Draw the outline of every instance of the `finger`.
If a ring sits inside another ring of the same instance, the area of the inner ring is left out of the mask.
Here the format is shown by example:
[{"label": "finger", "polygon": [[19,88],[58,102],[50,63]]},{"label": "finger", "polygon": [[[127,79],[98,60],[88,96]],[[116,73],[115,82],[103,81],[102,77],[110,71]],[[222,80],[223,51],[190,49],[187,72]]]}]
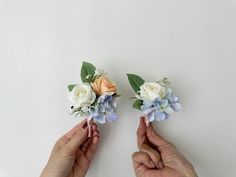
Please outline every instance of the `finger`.
[{"label": "finger", "polygon": [[150,142],[154,145],[158,147],[164,145],[169,144],[169,142],[162,137],[156,132],[151,124],[150,125],[147,129],[147,133],[146,134],[149,141]]},{"label": "finger", "polygon": [[94,131],[98,130],[97,125],[98,124],[94,123],[92,125],[92,131]]},{"label": "finger", "polygon": [[58,142],[63,145],[67,144],[78,131],[84,127],[88,126],[87,125],[87,119],[84,120],[80,123],[78,124],[68,132],[59,139]]},{"label": "finger", "polygon": [[97,126],[94,122],[91,127],[92,131],[92,136],[88,138],[86,142],[80,146],[80,149],[84,152],[86,152],[82,150],[87,150],[90,144],[92,143],[93,137],[98,136],[100,136],[100,133],[98,129],[97,131]]},{"label": "finger", "polygon": [[85,155],[87,158],[89,162],[91,162],[93,158],[98,147],[99,141],[99,131],[97,129],[96,125],[93,125],[92,128],[93,132],[91,140],[91,142],[88,147],[86,151],[85,150]]},{"label": "finger", "polygon": [[67,154],[71,154],[72,155],[76,154],[76,152],[82,144],[86,143],[85,142],[88,138],[88,127],[84,128],[80,129],[81,130],[77,132],[72,138],[65,146],[65,148],[67,152]]},{"label": "finger", "polygon": [[137,142],[138,146],[142,144],[146,141],[146,129],[147,129],[146,125],[144,121],[144,117],[141,117],[140,120],[139,126],[137,130]]},{"label": "finger", "polygon": [[166,176],[170,177],[179,176],[178,174],[177,176],[176,170],[173,170],[173,168],[167,167],[157,170],[155,169],[152,169],[148,170],[146,174],[146,176],[160,177],[164,177]]},{"label": "finger", "polygon": [[92,132],[92,136],[88,138],[86,142],[83,142],[85,143],[81,145],[79,150],[77,151],[79,151],[78,154],[82,153],[80,152],[85,152],[86,149],[87,151],[87,149],[92,142],[92,137],[99,136],[100,134],[99,129],[98,131],[96,123],[92,123],[91,128]]},{"label": "finger", "polygon": [[[133,153],[132,157],[133,165],[135,170],[139,170],[137,169],[140,168],[140,167],[144,169],[149,168],[155,168],[155,164],[152,161],[147,153],[143,152],[137,152]],[[143,165],[145,166],[142,166]]]},{"label": "finger", "polygon": [[85,152],[91,143],[92,142],[92,138],[90,136],[84,143],[80,145],[79,149],[77,151],[77,155],[80,155],[81,153],[85,153]]},{"label": "finger", "polygon": [[161,156],[159,152],[152,148],[147,144],[143,144],[139,146],[140,151],[147,153],[153,162],[155,164],[156,168],[162,168],[163,166],[162,159],[161,161]]},{"label": "finger", "polygon": [[100,136],[100,133],[98,129],[97,128],[97,124],[95,123],[93,123],[92,127],[93,135],[92,133],[93,138],[95,136]]},{"label": "finger", "polygon": [[176,176],[176,172],[174,175],[173,172],[173,171],[166,170],[166,168],[162,168],[164,169],[155,170],[157,169],[149,169],[151,170],[147,171],[147,174],[146,172],[147,176],[162,177],[167,175],[168,176],[173,177],[171,176]]},{"label": "finger", "polygon": [[95,154],[98,147],[99,141],[99,136],[96,136],[92,138],[92,141],[85,152],[85,156],[86,156],[89,162],[91,162]]}]

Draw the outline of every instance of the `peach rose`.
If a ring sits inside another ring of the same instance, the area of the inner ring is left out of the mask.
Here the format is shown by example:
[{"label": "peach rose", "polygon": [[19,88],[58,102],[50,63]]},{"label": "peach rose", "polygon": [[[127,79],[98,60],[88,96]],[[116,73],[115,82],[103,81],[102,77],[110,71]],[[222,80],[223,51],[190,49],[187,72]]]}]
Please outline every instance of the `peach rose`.
[{"label": "peach rose", "polygon": [[97,95],[109,94],[114,93],[117,91],[117,88],[115,83],[111,80],[104,76],[102,76],[98,78],[94,81],[95,82],[91,84],[93,88],[93,89]]}]

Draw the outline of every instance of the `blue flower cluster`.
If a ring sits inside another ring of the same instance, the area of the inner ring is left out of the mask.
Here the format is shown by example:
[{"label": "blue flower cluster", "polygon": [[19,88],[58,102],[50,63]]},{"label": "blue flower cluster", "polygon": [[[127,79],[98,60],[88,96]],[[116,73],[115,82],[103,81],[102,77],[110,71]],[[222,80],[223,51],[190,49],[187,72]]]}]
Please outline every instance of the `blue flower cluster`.
[{"label": "blue flower cluster", "polygon": [[90,108],[89,112],[92,118],[97,122],[101,124],[103,124],[107,121],[106,120],[110,122],[114,121],[118,118],[116,108],[117,110],[117,103],[118,97],[114,97],[110,95],[102,95],[98,98],[97,103],[95,106],[91,107]]},{"label": "blue flower cluster", "polygon": [[157,97],[153,102],[150,102],[144,101],[142,107],[141,105],[141,110],[147,117],[150,123],[151,122],[155,120],[160,121],[167,119],[172,112],[175,111],[177,112],[181,110],[182,108],[180,102],[179,104],[179,99],[177,96],[173,95],[172,90],[169,88],[167,88],[166,94],[164,98]]}]

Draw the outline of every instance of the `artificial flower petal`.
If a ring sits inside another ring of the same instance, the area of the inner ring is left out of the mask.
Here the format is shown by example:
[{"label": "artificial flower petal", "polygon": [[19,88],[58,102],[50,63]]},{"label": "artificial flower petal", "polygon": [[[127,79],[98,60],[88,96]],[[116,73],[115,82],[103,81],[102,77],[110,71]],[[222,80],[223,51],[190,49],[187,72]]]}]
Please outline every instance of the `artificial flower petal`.
[{"label": "artificial flower petal", "polygon": [[150,112],[146,115],[148,118],[149,122],[150,122],[154,121],[156,117],[155,118],[155,113],[156,112],[152,111]]},{"label": "artificial flower petal", "polygon": [[107,117],[106,117],[109,122],[115,121],[118,117],[116,113],[113,112],[113,113],[108,114]]},{"label": "artificial flower petal", "polygon": [[161,121],[166,119],[167,117],[167,115],[163,112],[155,112],[155,116],[157,121]]},{"label": "artificial flower petal", "polygon": [[75,117],[79,117],[93,120],[103,125],[106,121],[115,121],[118,117],[116,112],[118,96],[116,84],[105,75],[104,71],[96,69],[96,67],[89,63],[83,62],[81,70],[81,80],[84,82],[81,84],[72,84],[68,85],[69,92],[68,97],[72,104],[70,111]]},{"label": "artificial flower petal", "polygon": [[168,83],[167,78],[165,78],[157,82],[145,82],[140,76],[133,74],[127,74],[130,83],[137,95],[134,97],[138,99],[133,103],[138,103],[133,105],[133,107],[142,111],[144,115],[148,117],[148,121],[150,122],[156,119],[157,121],[161,121],[167,119],[171,113],[179,111],[182,109],[181,105],[179,102],[179,98],[173,94],[172,89],[168,87],[169,81]]},{"label": "artificial flower petal", "polygon": [[175,103],[171,104],[171,107],[177,112],[179,112],[182,108],[181,104],[179,103]]},{"label": "artificial flower petal", "polygon": [[165,108],[164,111],[168,114],[174,113],[173,112],[174,110],[170,107],[172,106],[169,106]]},{"label": "artificial flower petal", "polygon": [[97,122],[101,124],[104,124],[106,121],[105,116],[102,114],[100,114],[96,116],[93,116],[93,119]]}]

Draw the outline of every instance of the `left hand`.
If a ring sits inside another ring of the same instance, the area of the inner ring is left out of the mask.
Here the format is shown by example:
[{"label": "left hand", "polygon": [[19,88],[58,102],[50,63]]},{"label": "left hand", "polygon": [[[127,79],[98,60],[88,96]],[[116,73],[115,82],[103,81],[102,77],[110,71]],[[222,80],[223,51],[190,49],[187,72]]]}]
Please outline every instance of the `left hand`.
[{"label": "left hand", "polygon": [[56,143],[51,153],[49,160],[40,177],[85,177],[97,148],[99,140],[99,132],[96,124],[90,122],[92,129],[90,138],[88,138],[88,128],[87,121],[85,120],[79,124],[59,139]]}]

